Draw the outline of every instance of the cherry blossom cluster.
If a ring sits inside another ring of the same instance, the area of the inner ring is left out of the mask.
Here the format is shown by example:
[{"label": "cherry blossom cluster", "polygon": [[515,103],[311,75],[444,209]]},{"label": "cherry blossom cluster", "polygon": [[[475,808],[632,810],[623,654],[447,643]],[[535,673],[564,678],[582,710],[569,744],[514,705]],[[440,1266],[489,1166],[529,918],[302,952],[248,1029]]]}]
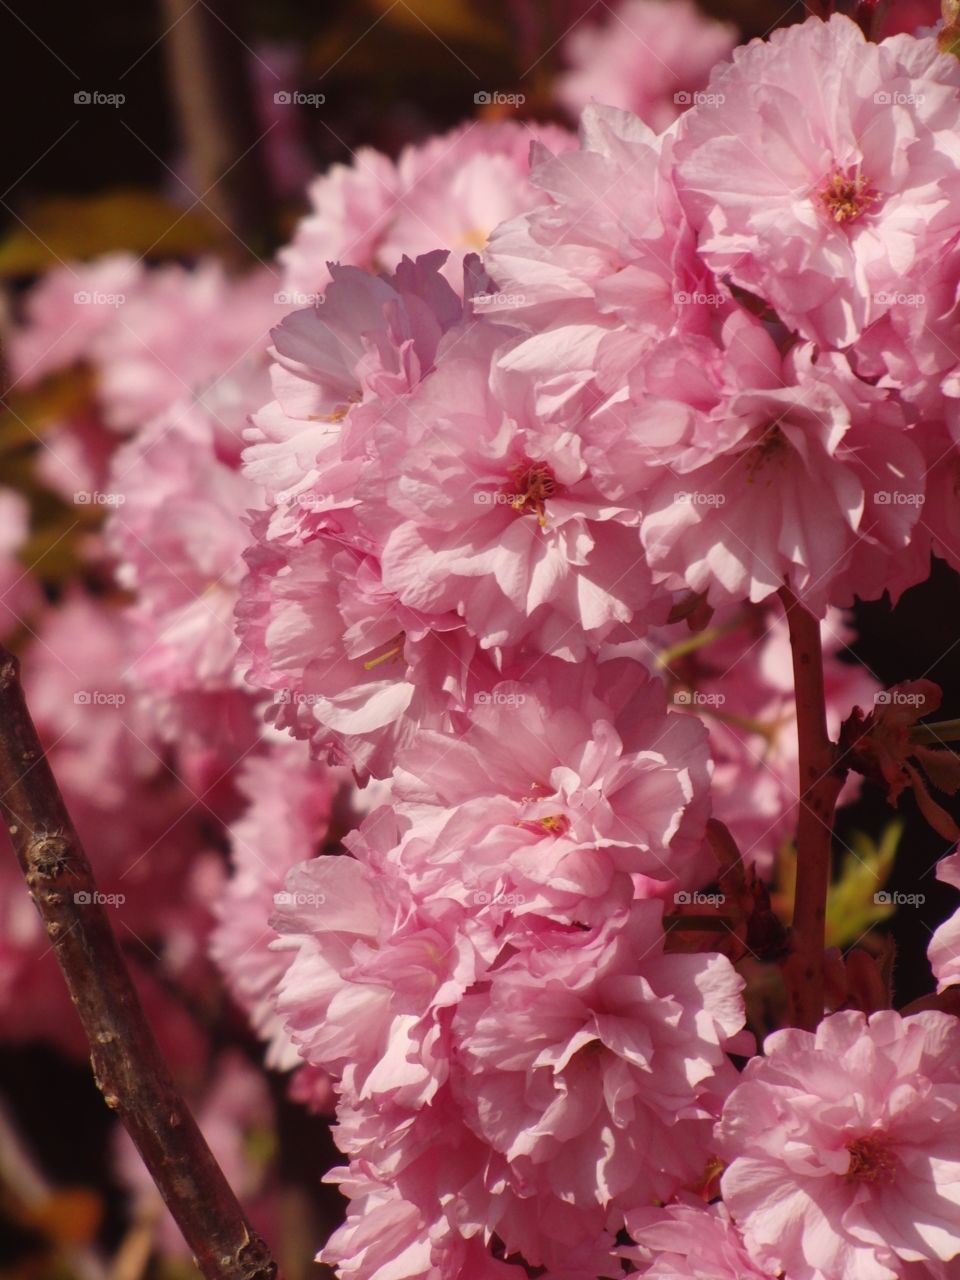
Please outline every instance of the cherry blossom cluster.
[{"label": "cherry blossom cluster", "polygon": [[[759,941],[777,861],[792,844],[799,804],[794,659],[782,598],[820,623],[827,730],[894,799],[908,785],[948,832],[911,759],[944,791],[954,784],[943,757],[909,738],[938,695],[924,680],[890,694],[843,654],[852,638],[844,608],[926,581],[934,554],[960,570],[960,62],[914,28],[873,41],[847,16],[809,20],[733,50],[734,33],[683,3],[629,0],[616,16],[648,50],[643,77],[613,25],[577,27],[557,96],[579,119],[579,142],[559,126],[474,122],[389,158],[366,148],[313,182],[310,211],[272,266],[233,278],[211,263],[150,269],[122,255],[50,276],[30,295],[12,369],[27,384],[82,362],[94,390],[47,433],[40,465],[44,482],[76,507],[102,496],[110,518],[87,534],[87,583],[52,605],[16,566],[29,531],[21,500],[0,489],[0,635],[28,626],[27,685],[68,800],[110,886],[129,898],[123,924],[161,951],[138,977],[170,1042],[192,1044],[165,992],[173,981],[201,1003],[221,978],[295,1100],[334,1119],[348,1216],[319,1255],[346,1280],[614,1280],[628,1274],[709,1280],[949,1280],[960,1258],[960,1026],[943,997],[960,981],[960,909],[932,935],[928,956],[939,994],[920,1012],[854,996],[849,969],[816,1031],[789,1028],[776,929]],[[212,1079],[201,1107],[222,1162],[270,1222],[269,1196],[238,1140],[269,1112],[262,1078],[231,1053],[199,1045]],[[68,1034],[34,997],[43,939],[26,903],[4,895],[0,919],[0,1006],[15,1037]],[[938,878],[960,890],[960,852],[940,861]],[[149,1192],[124,1149],[118,1167],[138,1195]]]},{"label": "cherry blossom cluster", "polygon": [[[272,401],[254,415],[244,474],[263,490],[237,613],[250,681],[273,696],[268,717],[323,758],[385,783],[384,798],[338,852],[295,867],[277,900],[275,950],[288,959],[272,1007],[300,1056],[334,1078],[349,1218],[321,1255],[347,1277],[618,1274],[632,1259],[660,1274],[700,1274],[682,1225],[698,1213],[725,1274],[850,1277],[948,1261],[959,1251],[956,1159],[947,1150],[956,1116],[956,1026],[951,1014],[832,1013],[819,1033],[780,1032],[739,1079],[729,1055],[747,1052],[740,980],[726,955],[670,946],[663,916],[719,874],[706,835],[709,742],[691,710],[709,707],[718,811],[762,867],[793,824],[795,756],[769,763],[750,737],[792,692],[784,625],[769,616],[771,597],[785,587],[843,644],[838,607],[925,580],[932,550],[958,565],[950,503],[936,500],[957,469],[954,376],[960,69],[931,39],[904,35],[872,44],[849,19],[788,27],[735,53],[664,133],[620,109],[587,106],[577,151],[534,141],[528,206],[493,229],[482,257],[410,250],[381,274],[337,264],[310,268],[323,300],[289,315],[273,332]],[[712,609],[718,639],[680,658],[684,615]],[[868,678],[840,668],[830,695],[846,710],[877,692]],[[688,1200],[724,1165],[722,1211]],[[913,1119],[907,1097],[930,1099],[938,1137]],[[719,683],[753,643],[767,662]],[[931,953],[949,983],[949,924]],[[724,636],[726,620],[753,616],[754,637]],[[930,1206],[923,1229],[909,1226],[918,1198]],[[873,1091],[851,1093],[859,1071],[870,1073]]]},{"label": "cherry blossom cluster", "polygon": [[[248,521],[265,506],[262,487],[240,472],[240,458],[248,417],[267,399],[269,331],[297,301],[296,282],[272,265],[231,276],[212,258],[187,266],[148,267],[128,253],[52,269],[28,295],[8,353],[15,389],[54,395],[36,463],[41,482],[67,506],[64,538],[80,527],[81,580],[48,600],[29,568],[36,560],[27,501],[11,489],[0,488],[0,639],[21,646],[28,696],[75,824],[90,852],[150,1020],[186,1088],[195,1090],[213,1148],[240,1189],[262,1182],[237,1129],[271,1124],[269,1098],[250,1070],[209,1043],[196,1011],[211,1017],[222,1001],[208,952],[225,976],[230,993],[266,1044],[268,1065],[290,1072],[290,1095],[315,1111],[330,1109],[330,1077],[301,1060],[272,1009],[285,958],[269,951],[269,920],[287,868],[339,839],[376,801],[374,786],[358,792],[347,773],[309,759],[307,748],[263,727],[265,696],[244,679],[250,656],[235,635],[233,613],[252,540]],[[85,1056],[83,1037],[60,982],[45,933],[9,859],[0,868],[0,1014],[7,1041],[45,1039],[72,1055]],[[414,224],[437,197],[426,184],[435,162],[446,156],[446,180],[473,157],[505,193],[520,183],[521,197],[489,210],[486,179],[467,182],[461,199],[464,227],[486,227],[533,202],[523,183],[530,132],[521,125],[479,126],[407,151],[402,199]],[[124,1154],[119,1175],[149,1200],[141,1170]],[[275,1234],[276,1201],[267,1198],[254,1213],[267,1236]],[[558,149],[573,142],[562,129],[534,131]],[[170,1221],[161,1230],[164,1251],[183,1254]],[[328,240],[327,255],[350,261],[350,244]],[[460,232],[453,222],[448,247],[455,251]]]}]

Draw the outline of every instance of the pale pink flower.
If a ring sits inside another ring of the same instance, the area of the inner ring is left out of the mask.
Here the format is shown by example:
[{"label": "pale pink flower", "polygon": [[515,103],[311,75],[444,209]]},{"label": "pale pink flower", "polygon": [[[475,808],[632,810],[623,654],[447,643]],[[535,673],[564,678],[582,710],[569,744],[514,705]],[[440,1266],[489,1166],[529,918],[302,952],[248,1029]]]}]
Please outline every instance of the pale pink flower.
[{"label": "pale pink flower", "polygon": [[673,190],[673,135],[656,135],[636,117],[613,108],[589,105],[582,115],[579,150],[555,156],[541,146],[534,150],[532,181],[550,197],[550,202],[496,228],[483,260],[495,285],[482,309],[524,329],[532,335],[511,354],[507,364],[536,377],[538,406],[542,413],[563,406],[585,412],[594,406],[600,393],[614,394],[623,387],[627,371],[673,332],[704,333],[731,304],[696,253],[696,240]]},{"label": "pale pink flower", "polygon": [[[821,344],[845,348],[888,310],[905,286],[939,258],[958,229],[956,139],[960,74],[956,59],[939,53],[935,40],[901,36],[873,45],[847,17],[835,16],[826,24],[817,19],[773,31],[766,42],[754,41],[734,52],[732,65],[713,74],[707,91],[712,97],[683,118],[676,166],[682,201],[699,234],[700,251],[710,268],[770,303],[784,322]],[[823,91],[811,97],[808,86],[823,81]]]},{"label": "pale pink flower", "polygon": [[464,257],[483,250],[492,231],[502,223],[544,202],[544,197],[529,181],[529,161],[532,145],[548,146],[557,153],[571,148],[573,137],[558,126],[526,121],[519,123],[503,121],[494,123],[470,123],[447,135],[435,138],[420,147],[406,149],[397,162],[403,192],[377,256],[383,265],[390,268],[404,254],[414,257],[438,245],[450,251],[443,273],[456,289],[462,288]]},{"label": "pale pink flower", "polygon": [[489,973],[486,985],[462,999],[454,1020],[458,1069],[452,1084],[472,1129],[499,1151],[532,1194],[558,1198],[575,1209],[615,1205],[622,1210],[670,1195],[702,1174],[711,1151],[712,1120],[737,1077],[723,1050],[742,1027],[741,981],[727,960],[717,955],[663,955],[660,903],[640,902],[587,932],[530,922],[526,933],[514,932],[510,953]]},{"label": "pale pink flower", "polygon": [[439,273],[447,255],[440,249],[413,260],[404,257],[392,276],[378,277],[354,267],[333,266],[331,281],[323,295],[322,304],[292,312],[272,331],[273,387],[283,412],[293,418],[337,423],[354,403],[375,395],[387,399],[410,391],[433,366],[441,336],[463,318],[463,304]]},{"label": "pale pink flower", "polygon": [[637,513],[627,505],[608,501],[590,471],[579,435],[568,424],[547,421],[535,414],[525,377],[490,370],[499,336],[494,326],[475,325],[414,393],[386,414],[379,428],[383,438],[379,465],[373,466],[358,519],[382,537],[382,582],[406,606],[428,614],[458,613],[484,649],[526,641],[538,649],[574,660],[601,641],[615,625],[666,607],[653,590],[636,531]]},{"label": "pale pink flower", "polygon": [[94,405],[48,428],[44,433],[36,462],[37,474],[43,484],[72,504],[89,500],[88,495],[108,493],[108,476],[110,461],[121,438],[103,423]]},{"label": "pale pink flower", "polygon": [[266,542],[246,552],[249,569],[236,612],[244,652],[250,654],[249,683],[273,694],[266,718],[342,762],[349,761],[359,772],[381,778],[391,772],[395,751],[421,726],[449,728],[451,713],[464,708],[477,691],[499,678],[493,663],[477,654],[477,647],[455,616],[426,618],[398,603],[395,594],[384,590],[376,557],[354,553],[334,532],[312,538],[299,548]]},{"label": "pale pink flower", "polygon": [[860,1280],[866,1274],[885,1280],[900,1276],[904,1263],[947,1262],[960,1251],[957,1223],[960,1218],[960,1027],[953,1016],[933,1011],[905,1017],[885,1010],[868,1018],[856,1011],[829,1015],[814,1034],[796,1030],[777,1031],[767,1038],[763,1057],[752,1058],[726,1104],[717,1131],[718,1154],[729,1162],[721,1183],[724,1202],[743,1231],[750,1252],[778,1263],[792,1280]]},{"label": "pale pink flower", "polygon": [[176,402],[231,377],[235,369],[252,351],[265,351],[269,329],[289,306],[277,292],[277,280],[272,270],[262,269],[230,278],[218,262],[204,258],[193,269],[169,264],[149,270],[129,255],[111,255],[81,268],[67,268],[51,273],[28,295],[27,322],[14,345],[14,368],[27,383],[81,360],[93,368],[95,391],[106,422],[115,429],[129,432]]},{"label": "pale pink flower", "polygon": [[[501,684],[477,696],[469,725],[460,736],[423,731],[399,757],[393,787],[398,812],[412,823],[395,855],[416,892],[456,896],[473,908],[473,915],[499,921],[515,915],[541,914],[563,922],[597,923],[612,903],[627,904],[633,895],[632,878],[665,882],[662,889],[689,888],[711,875],[701,853],[708,774],[703,730],[694,719],[665,712],[660,681],[644,681],[640,667],[633,668],[634,696],[617,717],[584,685],[571,687],[567,664],[556,663],[549,679],[536,684]],[[582,711],[567,701],[576,688]]]},{"label": "pale pink flower", "polygon": [[[23,678],[29,704],[77,832],[95,864],[98,885],[118,932],[135,940],[128,957],[149,1018],[173,1061],[196,1070],[204,1052],[203,1041],[191,1019],[163,987],[170,982],[197,995],[214,975],[203,963],[204,934],[210,923],[208,907],[222,883],[204,850],[210,813],[171,771],[145,717],[122,680],[129,660],[123,610],[72,593],[59,607],[45,610],[34,622],[38,637],[23,651]],[[0,1016],[5,1037],[12,1040],[44,1039],[81,1058],[89,1051],[41,921],[27,893],[14,859],[5,860],[0,895]]]},{"label": "pale pink flower", "polygon": [[126,431],[138,427],[173,404],[228,377],[249,354],[266,349],[269,328],[284,313],[276,299],[277,281],[273,272],[264,268],[236,278],[228,277],[218,262],[202,261],[194,270],[168,265],[147,273],[141,287],[116,308],[116,320],[98,335],[90,356],[97,374],[97,388],[108,424]]},{"label": "pale pink flower", "polygon": [[136,433],[114,456],[108,483],[113,512],[107,525],[106,542],[116,561],[115,579],[135,597],[128,610],[130,654],[125,677],[147,708],[161,737],[184,746],[197,745],[232,764],[234,748],[250,744],[255,728],[243,677],[246,661],[235,635],[234,610],[246,567],[243,554],[250,541],[247,512],[262,505],[262,493],[239,470],[235,441],[224,434],[216,418],[199,403],[177,404]]},{"label": "pale pink flower", "polygon": [[76,591],[56,608],[48,609],[41,620],[38,639],[24,657],[24,679],[33,716],[56,745],[58,781],[104,807],[121,806],[126,800],[129,786],[152,776],[161,766],[143,713],[134,705],[125,678],[132,657],[128,629],[121,609],[107,607]]},{"label": "pale pink flower", "polygon": [[623,1255],[638,1265],[645,1280],[770,1280],[777,1275],[777,1268],[759,1263],[748,1252],[740,1232],[724,1205],[682,1202],[667,1205],[659,1209],[636,1209],[626,1214],[626,1229],[635,1242],[635,1246],[622,1249]]},{"label": "pale pink flower", "polygon": [[301,1057],[341,1078],[349,1095],[419,1107],[429,1102],[445,1079],[448,1010],[458,1002],[479,973],[480,957],[461,926],[467,912],[451,901],[421,908],[398,871],[377,874],[349,856],[324,856],[302,864],[287,875],[284,891],[277,897],[272,926],[281,936],[273,945],[276,950],[294,952],[278,987],[277,1008]]},{"label": "pale pink flower", "polygon": [[267,923],[274,910],[274,896],[282,892],[286,871],[318,852],[327,833],[335,791],[343,780],[325,767],[308,761],[303,745],[288,743],[275,745],[264,754],[247,757],[237,779],[237,788],[248,807],[229,829],[233,870],[226,887],[213,908],[218,922],[210,937],[210,953],[222,971],[230,991],[247,1014],[257,1035],[267,1043],[265,1061],[268,1067],[285,1070],[300,1065],[300,1056],[286,1035],[274,1009],[274,995],[289,958],[287,954],[270,950],[270,942],[277,936]]},{"label": "pale pink flower", "polygon": [[49,374],[82,361],[94,362],[100,338],[116,331],[119,325],[118,309],[143,288],[147,270],[143,263],[131,254],[114,253],[87,263],[76,263],[55,268],[45,274],[25,296],[23,321],[14,331],[10,347],[10,361],[15,383],[32,386]]},{"label": "pale pink flower", "polygon": [[344,1280],[460,1280],[523,1280],[527,1273],[522,1266],[510,1265],[494,1258],[477,1235],[468,1240],[440,1222],[431,1222],[420,1208],[403,1198],[394,1185],[374,1178],[361,1167],[335,1170],[332,1175],[349,1199],[347,1220],[329,1239],[317,1259],[335,1267]]},{"label": "pale pink flower", "polygon": [[[847,603],[854,592],[865,594],[856,571],[857,561],[872,549],[889,557],[908,547],[924,493],[923,456],[905,431],[902,412],[891,396],[855,378],[842,356],[819,354],[806,343],[790,352],[780,370],[773,363],[759,388],[726,390],[701,424],[702,452],[690,450],[676,459],[645,499],[642,538],[652,570],[671,587],[684,586],[707,593],[711,603],[763,600],[786,583],[821,617],[828,603]],[[914,501],[891,502],[891,492],[914,496]],[[716,434],[714,451],[707,443],[711,426]]]},{"label": "pale pink flower", "polygon": [[341,263],[371,269],[375,266],[377,249],[396,206],[400,185],[395,165],[388,157],[370,147],[356,148],[351,164],[335,164],[311,182],[308,193],[312,211],[298,223],[290,243],[277,255],[284,270],[284,287],[287,293],[301,296],[303,306],[314,296],[321,294],[330,277],[328,263]]},{"label": "pale pink flower", "polygon": [[564,41],[561,49],[569,68],[556,80],[556,97],[575,119],[590,102],[597,102],[632,112],[655,131],[662,131],[697,100],[698,92],[704,89],[714,65],[728,58],[738,39],[735,26],[708,18],[693,0],[624,0],[615,8],[599,13],[600,21],[592,21],[596,13],[576,25]]},{"label": "pale pink flower", "polygon": [[543,199],[528,182],[528,160],[531,142],[544,142],[558,151],[571,144],[570,134],[556,126],[509,122],[487,123],[472,121],[446,134],[406,147],[395,163],[371,148],[358,148],[351,166],[336,165],[315,180],[308,192],[313,210],[297,227],[291,243],[279,255],[286,272],[286,290],[305,296],[321,292],[329,279],[329,264],[338,263],[392,271],[403,254],[415,257],[441,247],[451,252],[443,273],[454,288],[462,288],[464,256],[482,250],[491,231],[500,222],[538,204]]},{"label": "pale pink flower", "polygon": [[[927,953],[931,968],[937,981],[939,992],[960,981],[960,907],[953,915],[940,925],[934,933],[928,946]],[[936,874],[938,879],[960,890],[960,850],[955,852],[938,862]]]}]

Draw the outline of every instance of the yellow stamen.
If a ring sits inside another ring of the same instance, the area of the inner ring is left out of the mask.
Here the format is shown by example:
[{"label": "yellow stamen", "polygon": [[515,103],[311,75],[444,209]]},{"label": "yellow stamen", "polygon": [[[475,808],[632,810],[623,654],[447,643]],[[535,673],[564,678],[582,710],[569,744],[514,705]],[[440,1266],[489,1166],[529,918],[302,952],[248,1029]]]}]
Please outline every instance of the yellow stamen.
[{"label": "yellow stamen", "polygon": [[400,655],[402,651],[403,645],[402,640],[399,644],[380,655],[375,658],[367,660],[363,664],[364,669],[368,671],[372,670],[381,665]]}]

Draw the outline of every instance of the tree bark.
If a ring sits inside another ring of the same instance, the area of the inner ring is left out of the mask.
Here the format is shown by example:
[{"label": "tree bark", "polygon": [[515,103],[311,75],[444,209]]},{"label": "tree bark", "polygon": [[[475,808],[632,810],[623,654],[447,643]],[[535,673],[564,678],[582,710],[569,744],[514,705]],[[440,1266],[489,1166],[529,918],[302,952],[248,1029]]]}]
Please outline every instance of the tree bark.
[{"label": "tree bark", "polygon": [[793,662],[798,739],[799,783],[796,859],[797,868],[790,955],[784,969],[790,1000],[792,1025],[814,1031],[824,1015],[824,963],[826,902],[830,879],[834,815],[843,780],[836,749],[827,732],[820,622],[785,588],[780,591],[788,622]]},{"label": "tree bark", "polygon": [[32,897],[42,919],[88,1039],[95,1078],[108,1106],[116,1110],[195,1256],[200,1271],[211,1280],[274,1280],[278,1272],[266,1244],[253,1232],[175,1084],[148,1025],[110,923],[87,858],[75,832],[26,705],[16,659],[0,647],[0,807]]}]

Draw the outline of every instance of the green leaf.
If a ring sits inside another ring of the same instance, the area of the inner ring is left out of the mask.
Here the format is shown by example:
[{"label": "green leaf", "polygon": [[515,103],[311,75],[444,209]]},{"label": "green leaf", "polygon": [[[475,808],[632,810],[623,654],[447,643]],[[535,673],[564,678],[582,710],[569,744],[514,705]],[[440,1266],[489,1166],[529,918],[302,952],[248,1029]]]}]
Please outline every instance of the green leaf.
[{"label": "green leaf", "polygon": [[878,843],[864,833],[855,833],[851,838],[852,852],[848,851],[843,860],[839,875],[832,885],[828,894],[826,917],[826,941],[828,946],[845,947],[857,941],[871,928],[891,917],[896,908],[892,903],[876,901],[875,895],[882,892],[893,868],[904,825],[902,820],[897,819],[887,824]]}]

